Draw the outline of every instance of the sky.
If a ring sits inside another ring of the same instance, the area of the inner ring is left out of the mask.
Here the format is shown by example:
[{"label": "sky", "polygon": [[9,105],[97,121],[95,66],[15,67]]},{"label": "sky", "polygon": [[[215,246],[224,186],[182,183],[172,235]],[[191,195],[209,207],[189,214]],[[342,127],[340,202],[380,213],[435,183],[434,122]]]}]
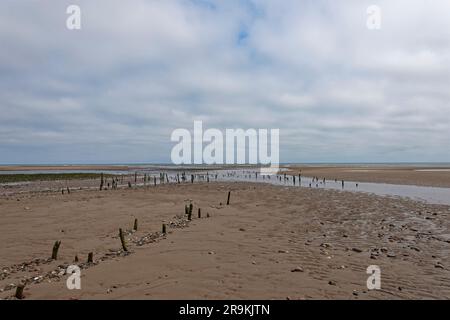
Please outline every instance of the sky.
[{"label": "sky", "polygon": [[[171,163],[170,153],[175,144],[169,138],[177,127],[193,130],[194,120],[202,120],[204,128],[280,129],[280,162],[450,162],[450,0],[353,0],[213,1],[201,0],[65,1],[1,0],[0,5],[0,164],[115,163]],[[73,3],[81,8],[81,30],[68,30],[66,8]],[[372,30],[367,27],[367,7],[376,4],[381,10],[381,30]]]}]

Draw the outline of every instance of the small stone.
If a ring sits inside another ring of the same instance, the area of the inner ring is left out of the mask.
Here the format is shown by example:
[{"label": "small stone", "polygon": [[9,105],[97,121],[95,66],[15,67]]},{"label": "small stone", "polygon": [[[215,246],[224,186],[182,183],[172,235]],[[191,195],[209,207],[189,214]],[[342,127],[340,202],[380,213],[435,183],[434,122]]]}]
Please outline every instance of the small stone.
[{"label": "small stone", "polygon": [[364,250],[362,250],[358,248],[352,248],[352,251],[359,253],[360,253]]},{"label": "small stone", "polygon": [[327,283],[330,285],[336,286],[336,282],[331,280]]},{"label": "small stone", "polygon": [[299,266],[295,267],[295,268],[290,271],[292,272],[304,272],[303,268]]},{"label": "small stone", "polygon": [[212,255],[216,253],[214,251],[210,251],[209,250],[208,254]]},{"label": "small stone", "polygon": [[278,250],[278,253],[286,253],[286,254],[290,252],[287,250]]},{"label": "small stone", "polygon": [[239,228],[239,231],[245,232],[246,230],[247,229],[241,228]]},{"label": "small stone", "polygon": [[395,254],[391,252],[392,253],[388,253],[387,256],[388,257],[393,258],[397,256]]},{"label": "small stone", "polygon": [[439,262],[435,264],[435,268],[437,268],[444,269],[444,266]]}]

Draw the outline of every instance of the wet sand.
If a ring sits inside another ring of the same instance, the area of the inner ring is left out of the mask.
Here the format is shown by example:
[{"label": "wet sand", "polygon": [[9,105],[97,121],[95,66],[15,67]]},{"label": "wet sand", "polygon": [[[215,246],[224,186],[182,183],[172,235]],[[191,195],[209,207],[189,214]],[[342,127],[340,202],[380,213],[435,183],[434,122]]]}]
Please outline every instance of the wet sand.
[{"label": "wet sand", "polygon": [[[0,298],[10,298],[14,293],[14,285],[25,278],[28,282],[25,291],[26,299],[314,299],[450,299],[450,219],[450,207],[426,204],[412,201],[351,192],[302,188],[289,188],[262,184],[213,182],[102,191],[90,190],[76,191],[63,195],[59,192],[33,193],[28,192],[0,197],[0,268]],[[65,284],[67,277],[62,270],[72,262],[76,254],[82,267],[82,290],[68,290]],[[377,264],[381,269],[381,290],[368,291],[366,267]],[[130,254],[124,256],[117,235],[119,227],[131,231],[135,217],[139,222],[139,230],[126,236]],[[62,240],[58,261],[48,261],[55,240]],[[194,206],[194,219],[189,223],[184,215],[184,207],[191,199]],[[94,265],[85,265],[88,252],[94,252]],[[160,234],[162,223],[168,224],[168,235]],[[228,190],[232,190],[230,206],[225,206]],[[200,206],[203,218],[196,216]]]},{"label": "wet sand", "polygon": [[325,178],[328,180],[344,180],[360,182],[370,182],[409,185],[444,187],[450,187],[450,167],[404,166],[405,167],[397,166],[343,166],[292,166],[288,167],[288,173],[298,175],[300,172],[303,176]]}]

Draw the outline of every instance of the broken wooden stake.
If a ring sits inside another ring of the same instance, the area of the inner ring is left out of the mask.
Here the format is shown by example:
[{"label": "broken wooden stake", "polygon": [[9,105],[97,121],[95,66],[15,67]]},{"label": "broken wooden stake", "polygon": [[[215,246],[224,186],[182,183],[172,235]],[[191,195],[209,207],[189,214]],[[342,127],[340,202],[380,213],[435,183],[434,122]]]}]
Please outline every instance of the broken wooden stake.
[{"label": "broken wooden stake", "polygon": [[201,218],[201,208],[199,208],[198,211],[198,218]]},{"label": "broken wooden stake", "polygon": [[164,224],[162,224],[162,233],[165,234],[166,234],[166,225]]},{"label": "broken wooden stake", "polygon": [[52,251],[52,254],[51,259],[56,260],[57,260],[58,251],[61,243],[61,241],[56,241],[54,244]]},{"label": "broken wooden stake", "polygon": [[87,263],[93,263],[93,252],[89,252],[88,254],[88,258]]},{"label": "broken wooden stake", "polygon": [[119,236],[121,241],[122,247],[124,251],[128,251],[127,247],[126,246],[124,235],[122,230],[120,227],[119,232]]},{"label": "broken wooden stake", "polygon": [[101,177],[100,190],[101,192],[103,190],[104,180],[104,175],[105,174],[101,173]]},{"label": "broken wooden stake", "polygon": [[138,219],[135,219],[134,222],[133,230],[136,231],[138,230]]},{"label": "broken wooden stake", "polygon": [[230,201],[230,197],[231,191],[228,192],[227,205],[229,205]]},{"label": "broken wooden stake", "polygon": [[24,284],[20,284],[16,287],[15,298],[20,299],[20,300],[24,298],[23,292],[25,287],[25,285]]}]

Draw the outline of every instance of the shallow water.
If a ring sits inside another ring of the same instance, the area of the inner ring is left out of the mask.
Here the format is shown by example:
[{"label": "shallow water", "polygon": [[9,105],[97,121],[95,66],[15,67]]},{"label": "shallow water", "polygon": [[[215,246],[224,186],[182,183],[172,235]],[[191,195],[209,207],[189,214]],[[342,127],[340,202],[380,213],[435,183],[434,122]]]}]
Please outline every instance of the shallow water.
[{"label": "shallow water", "polygon": [[276,176],[267,176],[263,177],[258,174],[258,178],[256,178],[256,171],[242,170],[224,170],[216,172],[219,174],[218,180],[225,181],[237,181],[263,183],[269,183],[275,185],[294,187],[341,190],[355,192],[364,192],[384,196],[394,196],[408,198],[433,204],[437,204],[450,205],[450,188],[431,187],[410,185],[402,185],[379,183],[375,183],[348,181],[344,181],[344,187],[342,187],[342,181],[326,180],[313,181],[312,177],[301,177],[301,185],[297,175],[294,183],[293,176],[286,175],[286,180],[283,174]]}]

